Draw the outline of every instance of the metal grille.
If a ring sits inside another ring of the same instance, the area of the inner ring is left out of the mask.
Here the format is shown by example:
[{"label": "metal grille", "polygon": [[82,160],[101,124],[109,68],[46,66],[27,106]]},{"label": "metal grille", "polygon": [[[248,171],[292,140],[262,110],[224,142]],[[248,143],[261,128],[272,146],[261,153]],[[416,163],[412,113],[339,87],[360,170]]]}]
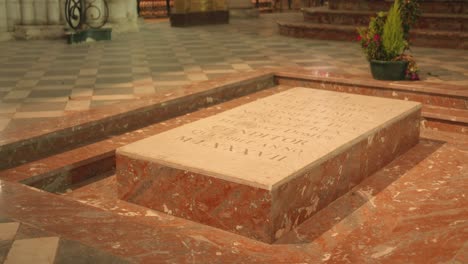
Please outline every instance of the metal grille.
[{"label": "metal grille", "polygon": [[[146,18],[168,17],[169,16],[168,12],[167,1],[165,0],[140,0],[139,3],[139,15]],[[173,4],[173,0],[170,0],[170,7],[172,10]]]}]

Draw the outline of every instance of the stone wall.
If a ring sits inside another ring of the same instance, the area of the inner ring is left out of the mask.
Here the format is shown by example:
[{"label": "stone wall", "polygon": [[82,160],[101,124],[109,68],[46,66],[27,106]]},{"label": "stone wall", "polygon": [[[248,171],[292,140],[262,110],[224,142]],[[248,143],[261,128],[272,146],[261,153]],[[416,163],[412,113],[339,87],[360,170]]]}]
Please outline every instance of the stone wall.
[{"label": "stone wall", "polygon": [[[12,38],[23,39],[48,39],[61,38],[65,36],[65,30],[67,26],[65,20],[65,0],[0,0],[0,40],[7,40]],[[107,26],[112,27],[113,31],[118,33],[136,31],[138,30],[137,17],[138,19],[136,1],[122,0],[107,0],[109,11],[109,18]],[[102,0],[85,0],[88,2],[93,2],[98,5],[102,5]]]}]

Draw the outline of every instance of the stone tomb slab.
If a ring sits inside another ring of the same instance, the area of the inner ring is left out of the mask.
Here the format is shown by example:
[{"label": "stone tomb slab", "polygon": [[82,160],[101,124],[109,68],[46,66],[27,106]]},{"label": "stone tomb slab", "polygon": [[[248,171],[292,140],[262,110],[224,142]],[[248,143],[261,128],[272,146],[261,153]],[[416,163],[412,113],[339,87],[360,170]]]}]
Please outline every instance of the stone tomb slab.
[{"label": "stone tomb slab", "polygon": [[188,124],[122,147],[117,150],[117,176],[119,197],[124,200],[170,214],[219,228],[265,242],[271,243],[307,219],[418,142],[421,107],[419,103],[303,88],[295,88],[255,101],[207,118]]}]

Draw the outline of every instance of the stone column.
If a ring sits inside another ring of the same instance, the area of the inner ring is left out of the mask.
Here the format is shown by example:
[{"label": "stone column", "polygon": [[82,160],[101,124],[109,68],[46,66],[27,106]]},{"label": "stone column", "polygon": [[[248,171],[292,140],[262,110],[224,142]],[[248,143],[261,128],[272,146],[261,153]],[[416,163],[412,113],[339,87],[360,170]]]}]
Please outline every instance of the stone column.
[{"label": "stone column", "polygon": [[104,19],[105,13],[105,6],[103,0],[86,0],[87,11],[86,14],[86,20],[89,25],[92,26],[96,27],[102,24],[102,22],[105,18]]},{"label": "stone column", "polygon": [[65,33],[62,25],[59,25],[58,0],[20,0],[21,14],[21,23],[16,25],[14,28],[14,37],[18,39],[30,40],[35,39],[55,39],[62,38]]},{"label": "stone column", "polygon": [[20,24],[21,22],[21,17],[20,0],[6,0],[6,7],[7,21],[8,31],[12,32],[14,29],[15,25]]},{"label": "stone column", "polygon": [[109,22],[112,23],[117,23],[122,21],[125,20],[126,16],[126,5],[125,0],[108,0],[109,9],[110,11],[109,18]]},{"label": "stone column", "polygon": [[131,1],[126,1],[127,7],[126,6],[127,14],[128,18],[131,20],[137,20],[138,18],[138,12],[136,3],[135,2],[137,1],[135,1],[129,0]]},{"label": "stone column", "polygon": [[123,0],[108,0],[109,8],[109,23],[112,28],[113,32],[131,32],[138,31],[137,17],[136,6],[135,1]]},{"label": "stone column", "polygon": [[34,24],[35,20],[34,4],[34,0],[21,0],[20,4],[21,6],[21,23],[24,25],[30,25]]},{"label": "stone column", "polygon": [[65,4],[66,0],[59,0],[59,4],[60,20],[60,24],[62,24],[66,23],[65,16]]},{"label": "stone column", "polygon": [[8,27],[7,18],[6,8],[6,4],[5,0],[0,0],[0,41],[9,39]]},{"label": "stone column", "polygon": [[47,21],[49,25],[55,25],[60,24],[60,15],[59,4],[59,0],[47,0]]},{"label": "stone column", "polygon": [[7,20],[6,5],[6,1],[4,0],[0,0],[0,32],[7,32],[8,27]]},{"label": "stone column", "polygon": [[34,0],[34,10],[35,18],[34,20],[36,25],[46,25],[47,23],[47,4],[46,0]]}]

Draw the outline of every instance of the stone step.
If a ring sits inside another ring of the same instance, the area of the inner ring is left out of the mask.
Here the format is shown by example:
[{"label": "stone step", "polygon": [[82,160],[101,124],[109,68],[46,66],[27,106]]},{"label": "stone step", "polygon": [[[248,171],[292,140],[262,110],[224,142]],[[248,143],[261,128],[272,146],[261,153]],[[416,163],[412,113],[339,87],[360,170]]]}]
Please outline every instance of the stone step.
[{"label": "stone step", "polygon": [[452,31],[443,31],[429,30],[420,29],[416,30],[411,30],[411,44],[416,46],[420,46],[436,48],[443,48],[464,49],[468,49],[468,32]]},{"label": "stone step", "polygon": [[466,135],[468,136],[468,110],[464,109],[455,109],[451,108],[441,107],[427,105],[423,107],[422,114],[423,118],[422,123],[422,127],[425,128],[440,131],[449,132]]},{"label": "stone step", "polygon": [[[353,10],[331,10],[324,7],[317,8],[307,8],[303,10],[304,21],[313,23],[322,24],[345,25],[367,26],[370,20],[370,17],[375,16],[375,12],[371,11]],[[468,32],[468,14],[431,13],[423,13],[414,27],[414,29],[434,30],[441,31],[455,31]]]},{"label": "stone step", "polygon": [[351,41],[356,40],[357,36],[356,27],[352,26],[338,25],[322,24],[306,22],[300,22],[278,21],[279,31],[281,35],[299,38],[321,39],[324,40],[334,40]]},{"label": "stone step", "polygon": [[448,121],[458,122],[466,124],[467,127],[468,125],[468,109],[458,109],[443,107],[434,106],[426,105],[423,109],[423,115],[428,118],[432,118],[437,119]]},{"label": "stone step", "polygon": [[[420,102],[425,106],[434,107],[438,107],[441,109],[468,110],[468,91],[467,87],[455,85],[449,85],[442,83],[433,83],[422,81],[418,82],[406,81],[387,82],[370,79],[370,76],[366,77],[351,75],[330,74],[326,78],[311,75],[309,71],[298,69],[292,70],[288,69],[286,70],[278,70],[275,75],[277,83],[281,85],[292,86],[301,86],[313,88],[319,88],[327,90],[368,95]],[[465,112],[455,112],[459,114]]]},{"label": "stone step", "polygon": [[468,146],[468,136],[459,134],[460,133],[449,132],[433,129],[421,127],[421,138],[440,141],[443,142],[449,142],[452,144],[463,146],[465,149],[467,144]]},{"label": "stone step", "polygon": [[[351,41],[356,40],[357,37],[356,26],[322,24],[306,22],[300,22],[278,21],[279,33],[282,35],[300,38],[305,38],[329,40],[336,40]],[[410,40],[412,45],[419,46],[439,48],[468,49],[468,33],[457,31],[442,31],[418,29],[411,30]]]},{"label": "stone step", "polygon": [[15,25],[15,31],[13,34],[16,39],[21,40],[34,40],[55,39],[62,39],[66,37],[66,33],[64,25]]},{"label": "stone step", "polygon": [[[335,10],[361,10],[382,11],[390,10],[389,9],[393,1],[378,1],[360,0],[356,1],[342,0],[329,0],[329,8]],[[424,14],[425,12],[432,13],[443,13],[464,14],[468,14],[468,2],[461,0],[445,1],[430,1],[419,1],[421,10]]]}]

